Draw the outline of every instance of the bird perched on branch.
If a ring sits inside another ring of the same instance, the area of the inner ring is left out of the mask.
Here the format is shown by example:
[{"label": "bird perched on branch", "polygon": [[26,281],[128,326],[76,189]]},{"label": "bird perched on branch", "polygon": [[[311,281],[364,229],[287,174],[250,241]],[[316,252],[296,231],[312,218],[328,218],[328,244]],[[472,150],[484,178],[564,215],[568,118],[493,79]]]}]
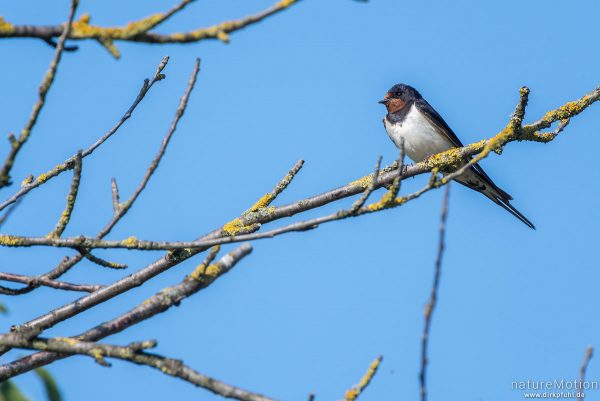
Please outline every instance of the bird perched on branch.
[{"label": "bird perched on branch", "polygon": [[[386,106],[388,112],[383,121],[386,130],[390,138],[399,149],[403,145],[406,153],[413,161],[419,162],[434,154],[442,152],[452,148],[463,147],[463,145],[456,135],[443,119],[427,101],[423,98],[419,92],[409,85],[397,84],[392,87],[380,102]],[[484,195],[519,219],[530,228],[535,229],[534,225],[510,203],[513,198],[493,183],[491,179],[478,164],[474,164],[463,173],[454,179],[459,183]]]}]

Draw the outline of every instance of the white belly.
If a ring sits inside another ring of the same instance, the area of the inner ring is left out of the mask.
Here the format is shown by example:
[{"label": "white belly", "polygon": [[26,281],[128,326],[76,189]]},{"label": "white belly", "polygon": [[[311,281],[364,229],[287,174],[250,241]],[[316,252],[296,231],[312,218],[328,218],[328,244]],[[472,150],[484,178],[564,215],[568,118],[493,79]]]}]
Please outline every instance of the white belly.
[{"label": "white belly", "polygon": [[439,134],[429,122],[413,104],[401,125],[400,123],[391,124],[387,119],[384,119],[387,133],[399,149],[402,138],[404,141],[404,147],[406,155],[416,162],[420,162],[429,156],[449,149],[453,147],[452,143],[444,136]]}]

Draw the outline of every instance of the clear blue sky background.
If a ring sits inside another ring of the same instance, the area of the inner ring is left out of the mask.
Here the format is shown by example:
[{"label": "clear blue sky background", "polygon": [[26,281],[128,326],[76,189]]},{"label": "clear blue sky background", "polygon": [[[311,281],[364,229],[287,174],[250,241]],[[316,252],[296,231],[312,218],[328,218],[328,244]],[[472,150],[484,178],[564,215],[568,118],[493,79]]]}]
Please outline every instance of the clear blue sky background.
[{"label": "clear blue sky background", "polygon": [[[162,165],[136,205],[110,236],[116,240],[133,234],[146,239],[190,240],[236,216],[275,184],[297,159],[306,159],[305,168],[276,204],[282,204],[333,188],[371,172],[378,154],[390,163],[397,155],[380,122],[385,110],[377,102],[394,82],[414,84],[444,117],[466,144],[494,134],[504,126],[517,100],[519,86],[528,85],[532,92],[526,120],[537,119],[546,111],[585,94],[600,83],[597,20],[600,4],[593,0],[570,2],[374,1],[366,4],[345,0],[305,0],[286,12],[232,36],[232,43],[155,46],[118,43],[124,57],[117,62],[95,42],[83,42],[79,51],[65,55],[41,118],[14,166],[14,186],[3,191],[2,199],[9,196],[28,173],[40,174],[96,139],[118,119],[163,55],[171,55],[166,81],[158,83],[123,129],[84,163],[83,181],[74,219],[65,234],[95,234],[111,217],[110,176],[117,176],[124,198],[135,188],[164,136],[197,55],[204,61],[197,88]],[[160,354],[181,358],[202,373],[279,399],[302,400],[315,391],[318,400],[339,400],[378,354],[386,359],[363,400],[416,399],[423,311],[429,295],[436,249],[442,191],[433,192],[399,209],[327,225],[317,230],[254,243],[255,251],[224,278],[171,311],[108,339],[112,344],[156,337]],[[455,184],[452,190],[443,276],[431,335],[429,384],[431,400],[520,400],[522,394],[510,389],[513,379],[575,379],[587,344],[600,346],[597,295],[599,281],[597,151],[599,144],[600,109],[596,104],[579,117],[552,144],[515,143],[482,163],[491,177],[515,198],[514,204],[539,227],[534,232],[478,194]],[[153,370],[117,361],[108,370],[81,356],[56,363],[49,369],[57,376],[67,400],[217,400],[216,396]],[[2,40],[0,132],[19,131],[28,117],[40,81],[54,52],[44,42],[31,40]],[[28,196],[2,230],[16,234],[43,235],[52,229],[63,207],[71,176],[64,175]],[[50,330],[47,335],[72,335],[127,310],[158,290],[177,282],[199,262],[196,257],[127,294]],[[270,0],[203,0],[192,5],[159,30],[165,32],[188,29],[246,15],[271,5]],[[90,12],[95,23],[115,26],[171,7],[175,1],[82,1],[79,12]],[[12,312],[2,319],[2,331],[76,298],[75,294],[42,289],[23,297],[2,299]],[[4,1],[0,13],[13,23],[54,24],[65,21],[69,1]],[[0,249],[4,270],[32,274],[49,270],[65,255],[64,250],[40,249]],[[125,273],[105,270],[85,262],[64,278],[70,281],[110,283]],[[97,252],[139,270],[161,253]],[[17,379],[26,393],[41,401],[42,391],[33,375]],[[348,200],[301,217],[314,216],[350,205]],[[421,187],[425,176],[406,181],[403,192]],[[598,379],[600,362],[592,360],[588,376]]]}]

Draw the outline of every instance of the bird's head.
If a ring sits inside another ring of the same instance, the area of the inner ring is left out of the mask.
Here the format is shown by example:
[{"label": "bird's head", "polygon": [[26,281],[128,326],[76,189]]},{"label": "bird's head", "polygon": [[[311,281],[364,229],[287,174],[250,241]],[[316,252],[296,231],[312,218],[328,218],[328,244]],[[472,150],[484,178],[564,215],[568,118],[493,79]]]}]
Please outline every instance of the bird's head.
[{"label": "bird's head", "polygon": [[399,111],[404,108],[407,104],[409,105],[415,100],[421,97],[421,96],[417,90],[410,86],[405,84],[396,84],[385,95],[383,100],[378,102],[386,106],[388,113],[395,113]]}]

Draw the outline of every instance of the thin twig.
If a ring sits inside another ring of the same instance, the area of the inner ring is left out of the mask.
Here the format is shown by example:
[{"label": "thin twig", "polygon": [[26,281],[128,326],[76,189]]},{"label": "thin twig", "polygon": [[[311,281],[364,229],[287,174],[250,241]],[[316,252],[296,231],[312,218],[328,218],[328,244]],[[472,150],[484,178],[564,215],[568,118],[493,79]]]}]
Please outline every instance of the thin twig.
[{"label": "thin twig", "polygon": [[589,346],[586,350],[580,369],[579,374],[579,384],[580,382],[579,393],[580,395],[578,396],[577,401],[582,401],[584,397],[583,391],[584,389],[584,384],[586,376],[586,372],[590,361],[593,356],[593,347]]},{"label": "thin twig", "polygon": [[367,371],[358,384],[357,384],[345,393],[344,401],[355,401],[363,392],[366,389],[377,372],[379,366],[383,358],[382,356],[378,356],[370,365]]},{"label": "thin twig", "polygon": [[[105,227],[97,234],[95,238],[100,239],[107,235],[118,222],[128,211],[146,186],[149,180],[159,164],[165,152],[179,120],[184,113],[180,111],[181,103],[176,113],[174,120],[162,142],[157,154],[151,163],[138,187],[127,201],[122,204],[120,202],[118,189],[115,178],[112,179],[113,208],[116,208],[111,219]],[[65,257],[55,268],[31,281],[31,283],[36,283],[42,280],[54,280],[67,272],[84,258],[85,254],[79,253],[71,258]],[[161,73],[168,61],[168,57],[165,57],[159,66],[152,80],[146,80],[134,104],[130,108],[116,126],[104,136],[104,140],[108,139],[109,134],[112,135],[118,128],[131,114],[136,105],[140,102],[153,83],[165,77]],[[199,69],[199,59],[197,59],[185,93],[182,99],[184,108],[186,107],[187,101],[195,83]],[[16,291],[20,295],[30,292],[40,286],[30,285]],[[96,149],[104,141],[98,141],[94,145]],[[0,354],[2,354],[2,349],[0,346]]]},{"label": "thin twig", "polygon": [[[175,130],[180,119],[187,105],[188,100],[196,81],[200,65],[200,59],[196,59],[196,61],[186,89],[175,114],[175,117],[162,143],[158,153],[152,162],[139,186],[125,204],[120,205],[119,210],[115,212],[111,220],[98,234],[96,238],[101,238],[108,234],[116,224],[127,212],[144,189],[149,180],[158,166],[161,159],[165,152],[170,139]],[[153,83],[164,78],[162,71],[168,61],[168,57],[165,57],[160,63],[152,80],[146,80],[136,100],[118,124],[106,135],[89,148],[90,153],[112,135],[124,121],[130,117],[132,111],[135,107],[143,98]],[[80,261],[84,256],[82,253],[72,258],[65,257],[61,263],[53,270],[41,276],[41,278],[53,280],[59,277]],[[18,291],[25,293],[31,291],[36,287],[31,284],[26,287]],[[0,356],[9,350],[5,347],[0,347]],[[135,281],[131,285],[136,286]],[[85,152],[81,154],[84,156]]]},{"label": "thin twig", "polygon": [[[70,291],[93,292],[103,287],[102,285],[80,284],[76,284],[53,280],[41,277],[21,275],[12,273],[0,272],[0,280],[21,283],[37,287],[41,286]],[[21,295],[20,289],[13,289],[1,286],[0,287],[0,294],[7,295]]]},{"label": "thin twig", "polygon": [[398,169],[397,176],[395,177],[389,190],[389,196],[391,200],[397,198],[400,189],[402,178],[402,171],[404,166],[405,150],[405,145],[404,138],[401,138],[399,148],[399,157],[397,161]]},{"label": "thin twig", "polygon": [[439,240],[437,258],[436,257],[434,278],[429,301],[425,309],[425,322],[422,334],[421,347],[421,368],[419,376],[420,382],[420,387],[421,401],[426,401],[427,397],[426,378],[428,359],[428,344],[431,325],[433,312],[437,304],[439,283],[440,283],[442,259],[445,247],[445,230],[448,212],[448,203],[449,199],[450,185],[447,185],[444,197],[441,214],[441,219],[439,231]]},{"label": "thin twig", "polygon": [[[168,62],[168,57],[164,57],[160,62],[152,79],[146,79],[143,84],[134,102],[114,126],[100,138],[89,147],[82,152],[82,159],[93,153],[97,148],[118,131],[118,130],[131,116],[133,112],[152,86],[157,82],[165,78],[162,72]],[[36,188],[47,182],[51,179],[68,170],[74,168],[75,154],[64,162],[57,165],[53,168],[45,173],[41,174],[34,179],[23,183],[20,189],[12,196],[0,204],[0,210],[2,210]]]},{"label": "thin twig", "polygon": [[83,257],[96,264],[103,267],[114,269],[125,269],[128,267],[126,264],[122,264],[105,260],[92,254],[88,249],[83,248],[79,248],[78,251]]},{"label": "thin twig", "polygon": [[69,193],[66,200],[66,206],[60,217],[54,230],[48,234],[48,237],[57,238],[61,236],[70,220],[77,196],[81,178],[82,166],[82,153],[80,150],[76,156],[74,162],[73,175]]},{"label": "thin twig", "polygon": [[48,69],[43,78],[38,90],[38,99],[34,105],[30,116],[24,127],[17,138],[11,137],[11,148],[2,167],[0,169],[0,188],[10,185],[10,172],[14,164],[17,155],[30,136],[31,132],[37,121],[41,111],[45,104],[46,95],[52,86],[55,78],[57,69],[63,52],[65,43],[72,29],[72,24],[78,4],[78,0],[72,0],[71,3],[69,15],[67,22],[62,30],[53,58]]},{"label": "thin twig", "polygon": [[528,103],[528,99],[530,91],[528,87],[521,87],[519,91],[520,98],[511,118],[511,124],[513,129],[521,129],[523,121],[525,115],[525,111]]},{"label": "thin twig", "polygon": [[16,201],[18,202],[13,203],[4,213],[0,218],[0,228],[3,226],[19,204],[20,204],[20,201]]},{"label": "thin twig", "polygon": [[351,215],[355,215],[364,205],[368,199],[370,195],[376,188],[376,183],[380,173],[380,169],[382,158],[380,155],[377,160],[375,170],[373,174],[372,178],[367,188],[359,198],[354,202],[352,206],[347,212]]}]

